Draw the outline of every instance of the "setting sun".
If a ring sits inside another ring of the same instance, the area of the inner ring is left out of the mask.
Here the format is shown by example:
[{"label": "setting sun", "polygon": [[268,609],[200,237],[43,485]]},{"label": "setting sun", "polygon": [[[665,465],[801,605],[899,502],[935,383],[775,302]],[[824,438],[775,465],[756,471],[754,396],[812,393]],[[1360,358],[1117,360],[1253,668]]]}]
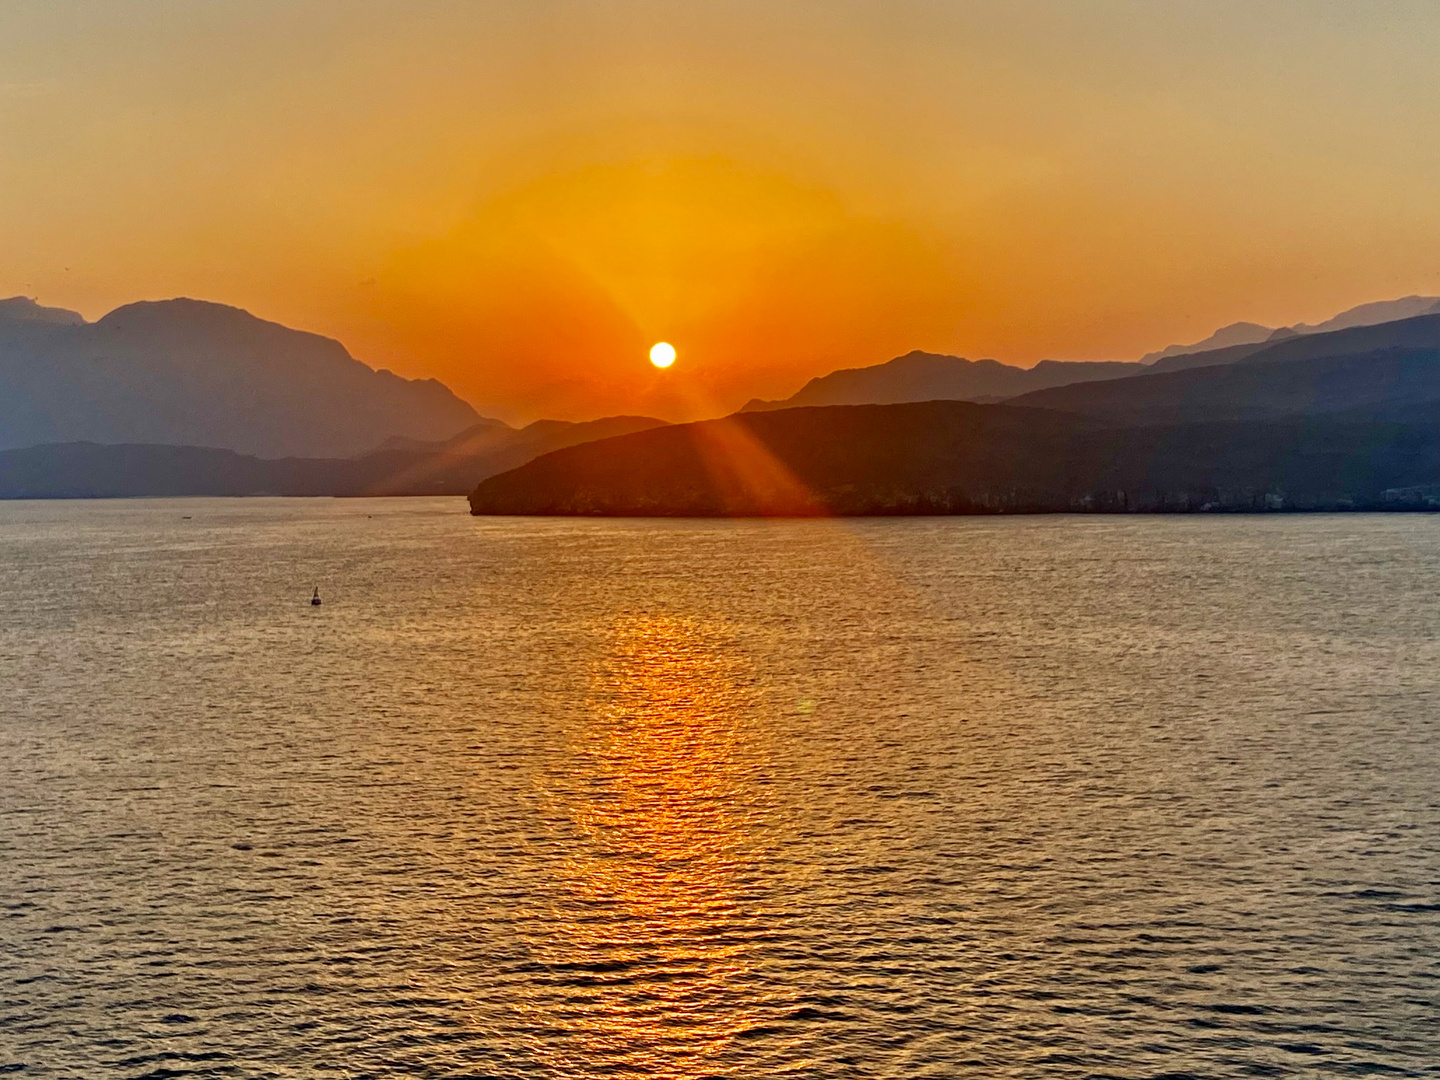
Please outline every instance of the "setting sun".
[{"label": "setting sun", "polygon": [[665,342],[659,342],[652,347],[649,354],[651,363],[658,368],[668,368],[674,363],[676,356],[676,351],[673,346]]}]

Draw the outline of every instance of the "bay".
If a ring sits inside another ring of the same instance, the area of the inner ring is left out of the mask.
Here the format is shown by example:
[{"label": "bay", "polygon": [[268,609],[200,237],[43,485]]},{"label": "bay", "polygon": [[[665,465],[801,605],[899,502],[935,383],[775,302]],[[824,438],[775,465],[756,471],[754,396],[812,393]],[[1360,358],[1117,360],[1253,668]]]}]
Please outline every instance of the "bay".
[{"label": "bay", "polygon": [[1422,515],[968,518],[841,521],[475,519],[457,499],[250,500],[0,503],[0,1067],[25,1076],[820,1077],[1159,1077],[1434,1075],[1440,1033],[1440,519]]}]

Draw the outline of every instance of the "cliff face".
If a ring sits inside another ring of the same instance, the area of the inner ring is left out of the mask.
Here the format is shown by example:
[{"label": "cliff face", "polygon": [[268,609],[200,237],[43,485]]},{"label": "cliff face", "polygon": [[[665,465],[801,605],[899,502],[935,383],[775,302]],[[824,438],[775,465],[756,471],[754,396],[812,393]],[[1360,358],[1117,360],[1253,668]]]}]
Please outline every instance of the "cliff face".
[{"label": "cliff face", "polygon": [[127,305],[92,324],[58,319],[0,317],[0,449],[75,441],[209,446],[269,457],[292,455],[347,456],[373,448],[390,436],[445,439],[480,420],[474,409],[435,380],[410,380],[359,363],[336,341],[262,320],[238,309],[189,299]]}]

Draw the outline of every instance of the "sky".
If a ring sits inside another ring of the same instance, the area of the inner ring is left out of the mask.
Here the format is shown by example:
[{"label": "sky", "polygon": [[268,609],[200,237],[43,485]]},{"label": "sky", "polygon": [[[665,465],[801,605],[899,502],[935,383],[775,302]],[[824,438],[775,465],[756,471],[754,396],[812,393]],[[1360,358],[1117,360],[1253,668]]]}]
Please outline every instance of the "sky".
[{"label": "sky", "polygon": [[[728,411],[751,397],[786,397],[812,376],[920,349],[1029,365],[1041,359],[1128,359],[1242,319],[1273,325],[1318,321],[1356,303],[1440,290],[1440,8],[1433,0],[696,0],[597,0],[79,2],[5,0],[0,18],[0,296],[21,294],[96,317],[125,302],[185,295],[241,306],[263,317],[337,337],[370,365],[443,380],[485,414],[513,421],[639,413],[682,419]],[[665,372],[648,364],[651,343],[671,341],[679,359]]]}]

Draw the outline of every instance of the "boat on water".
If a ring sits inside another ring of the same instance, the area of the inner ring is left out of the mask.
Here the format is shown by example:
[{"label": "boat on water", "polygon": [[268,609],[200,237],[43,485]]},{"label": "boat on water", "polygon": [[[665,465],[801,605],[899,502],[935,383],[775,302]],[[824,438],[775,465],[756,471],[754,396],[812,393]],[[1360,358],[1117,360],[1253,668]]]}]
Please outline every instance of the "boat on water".
[{"label": "boat on water", "polygon": [[318,592],[318,585],[314,590],[310,603],[313,606],[320,606],[322,602]]}]

